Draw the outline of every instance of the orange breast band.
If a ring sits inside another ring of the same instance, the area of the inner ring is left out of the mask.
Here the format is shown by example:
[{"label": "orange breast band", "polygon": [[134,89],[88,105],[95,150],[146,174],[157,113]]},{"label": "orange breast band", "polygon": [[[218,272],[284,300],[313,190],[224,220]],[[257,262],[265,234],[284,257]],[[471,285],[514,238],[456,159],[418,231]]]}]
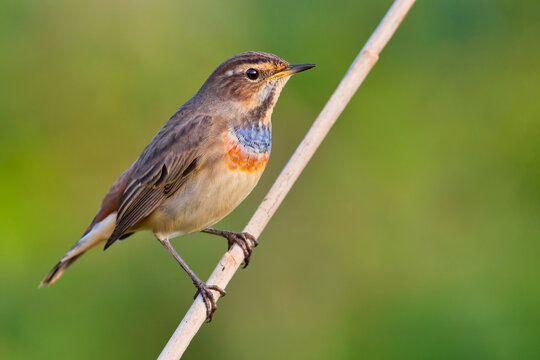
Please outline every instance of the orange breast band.
[{"label": "orange breast band", "polygon": [[247,148],[240,143],[234,133],[227,131],[222,134],[222,136],[227,156],[227,164],[229,169],[242,171],[255,172],[264,169],[269,159],[269,153],[265,151],[263,152],[254,152],[251,148]]}]

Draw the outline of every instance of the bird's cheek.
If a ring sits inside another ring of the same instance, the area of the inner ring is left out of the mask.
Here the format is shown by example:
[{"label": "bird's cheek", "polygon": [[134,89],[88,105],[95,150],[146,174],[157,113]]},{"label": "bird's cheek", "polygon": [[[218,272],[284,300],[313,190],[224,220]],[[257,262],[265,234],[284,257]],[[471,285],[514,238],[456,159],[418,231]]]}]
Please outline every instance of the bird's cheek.
[{"label": "bird's cheek", "polygon": [[259,103],[263,103],[273,92],[275,88],[275,82],[271,80],[266,82],[265,82],[261,89],[259,90],[258,95],[258,99]]}]

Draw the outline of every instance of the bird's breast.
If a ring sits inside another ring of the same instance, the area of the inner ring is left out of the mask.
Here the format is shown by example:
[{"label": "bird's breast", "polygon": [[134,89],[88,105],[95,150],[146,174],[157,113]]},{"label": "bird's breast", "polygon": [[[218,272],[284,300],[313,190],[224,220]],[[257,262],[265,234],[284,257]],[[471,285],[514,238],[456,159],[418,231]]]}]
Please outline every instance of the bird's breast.
[{"label": "bird's breast", "polygon": [[185,234],[203,229],[214,224],[233,210],[252,190],[261,176],[269,157],[271,146],[271,130],[270,125],[248,125],[238,127],[229,127],[221,133],[223,141],[214,143],[206,162],[202,163],[200,169],[187,179],[185,184],[172,196],[165,201],[154,211],[145,225],[160,236],[170,237]]},{"label": "bird's breast", "polygon": [[253,172],[257,172],[265,167],[269,158],[271,147],[271,124],[246,124],[248,125],[232,127],[223,132],[222,136],[226,154],[228,168],[231,170]]}]

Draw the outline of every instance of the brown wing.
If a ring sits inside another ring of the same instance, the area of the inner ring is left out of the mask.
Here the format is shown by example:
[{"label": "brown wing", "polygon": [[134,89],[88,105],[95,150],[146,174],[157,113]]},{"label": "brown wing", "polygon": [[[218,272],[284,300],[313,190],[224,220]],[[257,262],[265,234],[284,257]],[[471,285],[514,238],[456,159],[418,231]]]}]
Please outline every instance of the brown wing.
[{"label": "brown wing", "polygon": [[104,198],[100,207],[97,213],[89,226],[84,233],[83,236],[87,234],[95,225],[104,219],[109,215],[114,212],[118,211],[121,204],[122,196],[126,188],[128,180],[134,166],[131,166],[118,178],[108,191]]},{"label": "brown wing", "polygon": [[197,168],[199,160],[204,151],[203,145],[212,124],[212,117],[203,115],[185,119],[171,118],[160,130],[145,149],[139,158],[133,165],[125,190],[122,195],[121,203],[118,210],[116,226],[111,236],[108,240],[105,249],[128,232],[133,227],[152,213],[162,201],[173,194],[181,187],[192,172]]}]

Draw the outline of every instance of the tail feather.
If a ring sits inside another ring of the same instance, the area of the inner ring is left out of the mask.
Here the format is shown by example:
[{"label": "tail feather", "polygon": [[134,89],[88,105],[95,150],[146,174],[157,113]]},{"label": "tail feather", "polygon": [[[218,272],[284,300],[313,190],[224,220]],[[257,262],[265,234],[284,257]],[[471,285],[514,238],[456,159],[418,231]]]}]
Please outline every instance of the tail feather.
[{"label": "tail feather", "polygon": [[116,212],[114,212],[98,223],[93,226],[91,230],[84,235],[64,256],[51,270],[41,282],[39,287],[51,285],[58,280],[67,269],[82,255],[88,250],[93,247],[109,238],[113,231],[116,223]]},{"label": "tail feather", "polygon": [[66,260],[63,259],[58,262],[51,270],[41,282],[38,287],[48,286],[52,285],[56,280],[60,278],[67,268],[69,268],[84,252],[77,255]]}]

